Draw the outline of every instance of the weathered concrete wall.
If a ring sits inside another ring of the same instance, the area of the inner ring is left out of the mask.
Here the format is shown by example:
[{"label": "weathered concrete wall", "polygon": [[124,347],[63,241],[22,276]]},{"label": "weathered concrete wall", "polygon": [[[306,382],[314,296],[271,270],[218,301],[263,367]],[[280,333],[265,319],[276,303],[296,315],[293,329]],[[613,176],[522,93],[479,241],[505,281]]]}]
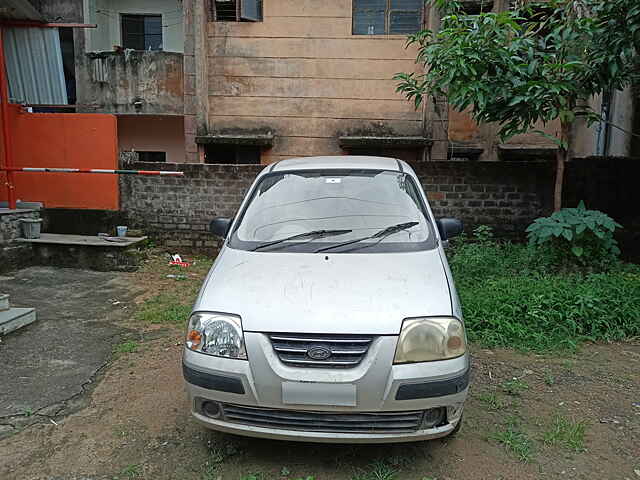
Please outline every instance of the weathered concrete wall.
[{"label": "weathered concrete wall", "polygon": [[16,239],[22,237],[21,222],[22,219],[35,219],[39,218],[39,212],[34,210],[18,210],[0,209],[0,271],[4,271],[10,269],[27,265],[32,261],[32,252],[30,244],[16,242]]},{"label": "weathered concrete wall", "polygon": [[166,151],[166,161],[172,163],[180,163],[184,161],[184,129],[182,116],[175,116],[119,115],[118,120],[118,145],[120,152],[141,151]]},{"label": "weathered concrete wall", "polygon": [[166,114],[183,115],[183,54],[157,51],[127,51],[122,53],[108,52],[76,56],[78,77],[77,84],[79,111],[124,114]]},{"label": "weathered concrete wall", "polygon": [[264,3],[264,22],[208,22],[208,84],[209,106],[208,133],[233,130],[272,131],[276,136],[274,146],[263,154],[262,163],[298,156],[342,154],[337,137],[341,135],[422,135],[422,113],[395,91],[396,83],[392,78],[395,73],[415,71],[416,48],[405,48],[406,35],[352,35],[352,0],[336,0],[320,4],[313,0],[271,0]]},{"label": "weathered concrete wall", "polygon": [[177,0],[96,0],[94,22],[98,24],[97,28],[90,31],[90,41],[88,47],[88,51],[112,51],[114,45],[122,45],[121,14],[160,14],[162,18],[162,47],[164,51],[175,52],[182,52],[184,43],[183,36],[183,23],[181,2]]},{"label": "weathered concrete wall", "polygon": [[196,144],[196,135],[206,135],[208,130],[207,124],[209,116],[208,85],[208,52],[207,29],[209,6],[208,0],[183,0],[184,30],[185,34],[184,57],[184,124],[185,146],[185,162],[190,163],[204,162],[204,150]]},{"label": "weathered concrete wall", "polygon": [[83,23],[83,0],[58,0],[54,1],[46,0],[30,0],[30,2],[43,16],[47,20],[51,22],[66,23]]}]

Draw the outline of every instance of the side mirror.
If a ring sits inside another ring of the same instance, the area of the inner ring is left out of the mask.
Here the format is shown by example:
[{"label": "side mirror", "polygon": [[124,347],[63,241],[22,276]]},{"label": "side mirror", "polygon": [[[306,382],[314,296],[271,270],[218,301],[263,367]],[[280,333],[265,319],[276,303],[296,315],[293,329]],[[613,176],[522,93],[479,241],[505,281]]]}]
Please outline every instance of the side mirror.
[{"label": "side mirror", "polygon": [[231,225],[232,220],[228,218],[218,217],[213,219],[210,223],[209,229],[211,233],[215,235],[220,237],[225,238],[228,232]]},{"label": "side mirror", "polygon": [[463,231],[463,224],[460,220],[453,218],[444,218],[436,220],[436,223],[442,240],[445,241],[453,237],[460,235]]}]

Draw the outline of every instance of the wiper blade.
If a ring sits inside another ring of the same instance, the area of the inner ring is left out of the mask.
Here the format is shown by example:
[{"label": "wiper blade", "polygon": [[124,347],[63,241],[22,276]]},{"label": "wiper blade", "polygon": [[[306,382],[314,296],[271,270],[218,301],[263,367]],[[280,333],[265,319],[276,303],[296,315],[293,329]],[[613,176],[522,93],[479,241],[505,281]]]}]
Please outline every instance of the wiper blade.
[{"label": "wiper blade", "polygon": [[336,230],[338,229],[331,230],[316,230],[299,234],[294,235],[277,240],[272,241],[256,246],[252,251],[258,250],[292,240],[307,238],[315,239],[316,238],[320,238],[328,236],[340,235],[345,234],[352,232],[352,230],[348,229]]},{"label": "wiper blade", "polygon": [[385,228],[369,236],[363,237],[316,250],[315,253],[326,251],[336,248],[353,244],[361,242],[365,240],[372,239],[376,238],[381,240],[386,237],[397,232],[408,229],[415,226],[419,224],[419,222],[407,222],[394,225]]},{"label": "wiper blade", "polygon": [[393,225],[382,230],[372,235],[371,238],[378,238],[382,237],[410,228],[419,224],[416,220],[412,222],[407,222]]}]

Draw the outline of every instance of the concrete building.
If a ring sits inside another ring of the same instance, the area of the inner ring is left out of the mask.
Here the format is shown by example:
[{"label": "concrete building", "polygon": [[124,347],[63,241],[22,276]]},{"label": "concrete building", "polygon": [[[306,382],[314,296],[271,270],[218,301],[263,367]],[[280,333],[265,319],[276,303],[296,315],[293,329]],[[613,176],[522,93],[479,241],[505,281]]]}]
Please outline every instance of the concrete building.
[{"label": "concrete building", "polygon": [[56,29],[59,35],[68,100],[54,105],[40,105],[18,99],[13,99],[37,112],[105,113],[117,115],[118,147],[121,152],[137,152],[140,160],[168,162],[185,162],[183,111],[184,102],[183,50],[184,46],[182,1],[176,0],[63,0],[59,1],[39,0],[21,0],[21,4],[29,4],[45,21],[57,24],[94,24],[94,28],[61,27]]},{"label": "concrete building", "polygon": [[[439,25],[438,12],[420,0],[333,0],[319,4],[311,0],[229,0],[225,1],[185,0],[185,99],[185,141],[187,161],[214,163],[266,163],[293,156],[371,153],[396,156],[410,160],[440,160],[463,158],[486,160],[511,160],[554,157],[556,146],[542,136],[533,133],[516,136],[504,144],[497,138],[495,125],[476,125],[468,115],[452,111],[444,100],[437,105],[427,103],[419,112],[395,90],[394,73],[416,71],[414,48],[405,48],[406,36],[425,25],[433,29]],[[576,156],[630,154],[631,137],[603,122],[588,128],[583,125],[576,126]],[[609,120],[628,130],[632,129],[632,103],[630,90],[593,99],[592,107],[606,114]],[[508,9],[508,0],[464,2],[470,11]],[[553,135],[560,125],[550,124],[538,127]],[[258,11],[254,19],[242,18],[244,8]]]},{"label": "concrete building", "polygon": [[[138,152],[138,159],[145,161],[235,164],[265,163],[296,156],[348,154],[370,154],[394,156],[409,160],[480,159],[485,161],[553,158],[556,146],[535,133],[520,135],[503,144],[497,137],[495,125],[476,125],[468,115],[452,111],[444,98],[436,104],[427,103],[418,111],[396,91],[395,72],[420,71],[415,62],[416,49],[406,47],[406,36],[424,27],[438,28],[438,12],[422,0],[161,0],[31,0],[31,4],[49,21],[97,24],[97,28],[59,29],[69,101],[75,111],[116,114],[120,152]],[[575,156],[604,155],[631,155],[632,137],[604,122],[590,127],[577,125]],[[634,127],[632,91],[616,92],[592,100],[592,106],[627,131]],[[470,11],[508,9],[509,0],[464,1]],[[559,126],[551,124],[539,128],[553,134]]]},{"label": "concrete building", "polygon": [[76,59],[78,111],[116,114],[118,119],[118,142],[120,151],[136,151],[141,160],[175,162],[184,162],[183,83],[183,54],[184,46],[182,1],[174,0],[81,0],[83,22],[96,24],[97,28],[75,33],[82,38],[76,38],[77,52]]}]

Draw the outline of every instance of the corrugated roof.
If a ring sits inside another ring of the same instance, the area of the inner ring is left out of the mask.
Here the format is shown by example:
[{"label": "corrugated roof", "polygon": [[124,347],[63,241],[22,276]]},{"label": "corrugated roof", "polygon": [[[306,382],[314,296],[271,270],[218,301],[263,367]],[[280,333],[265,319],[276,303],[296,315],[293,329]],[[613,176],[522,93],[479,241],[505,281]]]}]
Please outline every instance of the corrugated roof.
[{"label": "corrugated roof", "polygon": [[17,28],[5,28],[4,33],[4,45],[9,87],[9,96],[11,101],[17,103],[59,105],[68,105],[59,35],[57,28],[31,28],[19,27]]}]

